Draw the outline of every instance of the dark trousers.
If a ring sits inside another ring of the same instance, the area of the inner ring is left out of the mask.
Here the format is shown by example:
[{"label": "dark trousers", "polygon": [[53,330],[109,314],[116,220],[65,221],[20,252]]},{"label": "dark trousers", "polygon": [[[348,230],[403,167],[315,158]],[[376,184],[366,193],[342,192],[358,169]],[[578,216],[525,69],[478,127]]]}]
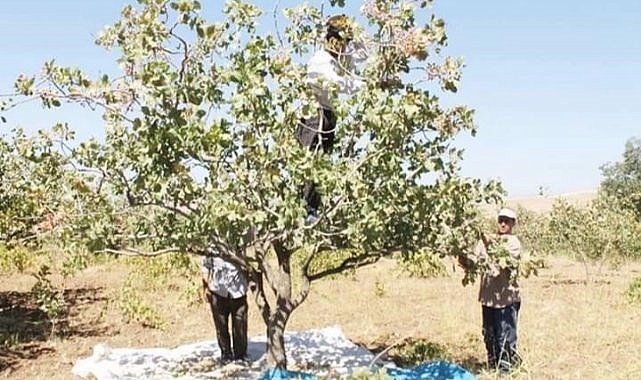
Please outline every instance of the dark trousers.
[{"label": "dark trousers", "polygon": [[[216,330],[218,344],[221,350],[221,357],[223,360],[242,359],[246,356],[247,346],[247,315],[248,306],[246,296],[235,299],[222,297],[213,293],[209,300],[212,314]],[[232,321],[233,351],[231,343],[228,322],[231,315]]]},{"label": "dark trousers", "polygon": [[[325,154],[330,154],[334,146],[335,138],[336,118],[333,111],[323,108],[319,108],[316,116],[306,119],[302,119],[299,123],[296,134],[299,141],[302,145],[313,151],[320,150]],[[306,201],[308,212],[316,212],[320,206],[321,202],[321,198],[313,181],[309,181],[304,185],[303,192],[303,199]]]},{"label": "dark trousers", "polygon": [[517,352],[517,324],[518,314],[520,307],[520,301],[502,308],[493,308],[485,306],[482,307],[483,330],[484,341],[488,357],[488,366],[491,368],[497,368],[503,371],[506,371],[520,363],[521,359]]}]

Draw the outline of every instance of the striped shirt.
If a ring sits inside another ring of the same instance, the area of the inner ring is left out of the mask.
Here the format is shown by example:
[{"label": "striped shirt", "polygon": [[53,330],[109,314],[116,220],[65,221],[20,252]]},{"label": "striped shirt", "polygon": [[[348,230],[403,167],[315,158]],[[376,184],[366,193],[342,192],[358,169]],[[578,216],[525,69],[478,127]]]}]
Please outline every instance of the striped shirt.
[{"label": "striped shirt", "polygon": [[202,266],[202,273],[207,282],[209,290],[217,295],[222,297],[235,299],[243,297],[247,294],[248,284],[246,276],[236,265],[218,256],[208,256],[203,259]]}]

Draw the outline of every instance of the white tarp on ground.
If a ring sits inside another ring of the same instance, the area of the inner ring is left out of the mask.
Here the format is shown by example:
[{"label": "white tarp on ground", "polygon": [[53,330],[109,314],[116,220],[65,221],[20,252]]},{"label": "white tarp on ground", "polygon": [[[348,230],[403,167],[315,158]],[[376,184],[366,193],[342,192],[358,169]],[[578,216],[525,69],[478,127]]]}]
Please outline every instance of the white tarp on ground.
[{"label": "white tarp on ground", "polygon": [[[98,380],[127,379],[211,379],[222,378],[255,379],[264,371],[266,339],[265,335],[250,340],[248,346],[248,355],[252,362],[249,368],[232,364],[222,367],[216,362],[221,353],[215,340],[179,346],[173,349],[161,348],[145,348],[141,349],[121,348],[111,348],[103,342],[94,347],[93,355],[87,358],[78,360],[71,371],[76,375],[85,378],[93,376]],[[349,373],[352,369],[369,366],[374,357],[371,352],[349,341],[344,335],[339,327],[329,327],[321,329],[298,332],[289,332],[285,334],[285,346],[290,367],[321,375],[331,373],[338,376]]]}]

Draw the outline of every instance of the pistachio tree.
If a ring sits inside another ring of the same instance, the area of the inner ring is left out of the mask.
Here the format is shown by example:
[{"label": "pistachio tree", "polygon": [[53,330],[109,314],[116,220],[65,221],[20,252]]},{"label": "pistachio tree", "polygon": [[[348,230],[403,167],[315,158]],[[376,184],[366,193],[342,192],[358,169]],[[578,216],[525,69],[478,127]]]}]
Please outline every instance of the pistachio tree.
[{"label": "pistachio tree", "polygon": [[45,238],[51,238],[60,231],[61,219],[67,212],[76,208],[76,198],[70,195],[75,192],[75,186],[84,184],[83,179],[74,180],[75,173],[67,169],[68,159],[59,149],[61,143],[71,138],[70,132],[64,124],[54,126],[50,131],[41,131],[34,135],[27,135],[21,128],[16,128],[0,139],[0,213],[0,245],[7,247],[39,247]]},{"label": "pistachio tree", "polygon": [[600,186],[603,193],[617,200],[623,208],[634,211],[637,216],[637,220],[641,221],[641,138],[631,138],[626,142],[622,160],[617,162],[605,164],[601,168],[603,178]]},{"label": "pistachio tree", "polygon": [[[200,2],[193,0],[138,0],[138,4],[124,6],[119,20],[101,32],[96,42],[115,53],[121,74],[94,78],[79,69],[47,62],[38,78],[23,75],[15,85],[23,95],[38,97],[46,108],[74,102],[103,113],[104,138],[73,142],[66,152],[72,169],[83,179],[82,204],[68,219],[67,241],[87,243],[91,250],[133,255],[155,255],[178,251],[204,255],[218,253],[248,270],[256,284],[254,294],[267,328],[268,364],[285,367],[284,330],[293,311],[307,298],[312,281],[391,257],[407,260],[459,254],[477,240],[478,202],[497,201],[503,192],[498,184],[460,176],[462,150],[453,143],[458,133],[475,133],[473,111],[463,106],[444,107],[439,94],[456,91],[463,62],[442,55],[447,41],[443,21],[431,14],[431,1],[372,0],[363,2],[360,15],[353,15],[356,40],[368,48],[369,58],[358,73],[367,85],[350,97],[340,97],[333,88],[337,126],[337,146],[332,154],[319,154],[300,145],[294,136],[299,121],[315,113],[317,105],[306,78],[306,58],[323,43],[325,19],[332,13],[341,13],[344,1],[265,10],[241,0],[229,0],[215,20],[206,19]],[[323,198],[318,220],[305,224],[306,206],[301,195],[303,185],[312,178]]]}]

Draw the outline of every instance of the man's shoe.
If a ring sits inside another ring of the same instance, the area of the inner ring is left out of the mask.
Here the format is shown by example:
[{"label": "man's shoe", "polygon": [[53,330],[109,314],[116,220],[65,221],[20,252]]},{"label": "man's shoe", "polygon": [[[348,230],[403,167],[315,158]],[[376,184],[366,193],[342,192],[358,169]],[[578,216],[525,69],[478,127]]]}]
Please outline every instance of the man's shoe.
[{"label": "man's shoe", "polygon": [[232,362],[233,360],[233,358],[231,354],[222,354],[220,358],[220,362],[223,366]]},{"label": "man's shoe", "polygon": [[244,366],[249,366],[251,365],[251,361],[248,356],[243,356],[241,357],[235,357],[233,361],[233,363]]}]

